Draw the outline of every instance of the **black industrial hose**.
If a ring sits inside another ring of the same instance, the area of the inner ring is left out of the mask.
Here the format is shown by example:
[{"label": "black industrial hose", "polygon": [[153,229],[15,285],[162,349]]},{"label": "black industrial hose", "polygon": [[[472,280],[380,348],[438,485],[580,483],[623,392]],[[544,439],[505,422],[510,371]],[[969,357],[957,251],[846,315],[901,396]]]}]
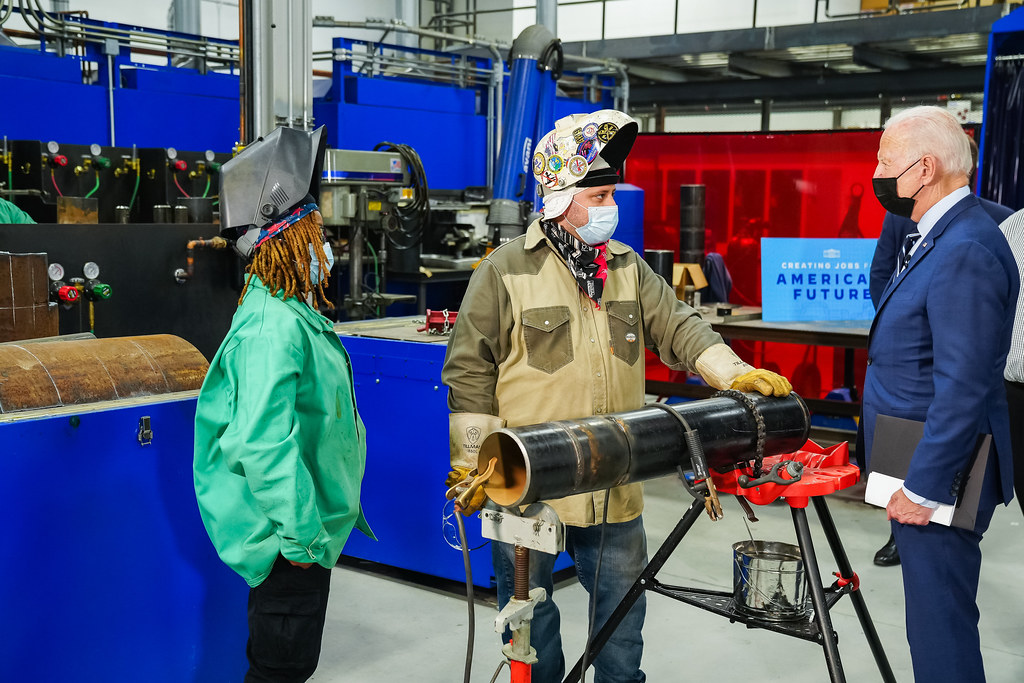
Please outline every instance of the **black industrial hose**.
[{"label": "black industrial hose", "polygon": [[399,231],[407,241],[398,241],[388,232],[388,239],[396,249],[404,250],[416,247],[420,242],[429,222],[429,189],[425,171],[420,157],[411,146],[383,141],[374,146],[374,150],[396,151],[403,157],[409,169],[415,196],[410,204],[403,206],[396,206],[395,211],[401,225]]},{"label": "black industrial hose", "polygon": [[[550,70],[553,81],[559,80],[562,76],[564,65],[564,52],[560,39],[555,39],[548,44],[543,50],[537,62],[537,68],[541,71]],[[556,58],[553,65],[549,65],[553,54]]]},{"label": "black industrial hose", "polygon": [[468,613],[468,634],[467,651],[464,672],[464,683],[470,683],[471,677],[471,669],[475,638],[475,612],[471,565],[464,523],[460,512],[456,510],[455,514],[463,556],[466,579],[466,589]]}]

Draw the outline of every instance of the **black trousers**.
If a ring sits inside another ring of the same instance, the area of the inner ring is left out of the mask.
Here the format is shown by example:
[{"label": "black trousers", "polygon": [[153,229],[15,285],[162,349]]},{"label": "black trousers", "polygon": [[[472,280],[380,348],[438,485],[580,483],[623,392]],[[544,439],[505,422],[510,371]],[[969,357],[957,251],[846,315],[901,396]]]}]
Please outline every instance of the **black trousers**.
[{"label": "black trousers", "polygon": [[248,605],[249,640],[247,646],[247,655],[250,667],[243,683],[303,683],[311,677],[318,665],[330,585],[330,570],[314,563],[307,569],[291,565],[284,557],[279,555],[269,576],[258,586],[250,590]]},{"label": "black trousers", "polygon": [[1014,490],[1019,504],[1024,512],[1024,384],[1010,381],[1004,381],[1008,400],[1012,449],[1013,453]]}]

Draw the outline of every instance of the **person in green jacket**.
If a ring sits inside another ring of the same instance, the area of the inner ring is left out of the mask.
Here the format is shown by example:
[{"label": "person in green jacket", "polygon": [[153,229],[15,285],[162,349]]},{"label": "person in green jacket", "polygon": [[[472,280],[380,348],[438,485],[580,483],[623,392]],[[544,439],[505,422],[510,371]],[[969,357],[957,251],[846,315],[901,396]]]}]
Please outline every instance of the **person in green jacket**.
[{"label": "person in green jacket", "polygon": [[317,201],[326,136],[322,128],[312,133],[279,128],[223,165],[221,194],[222,226],[234,232],[236,252],[251,261],[242,295],[227,336],[215,355],[198,398],[195,435],[194,480],[201,517],[220,558],[250,585],[247,683],[307,681],[318,665],[332,569],[353,527],[373,538],[359,504],[366,449],[364,427],[356,408],[350,360],[329,320],[317,311],[319,304],[330,306],[323,294],[333,260],[330,244],[325,242]]},{"label": "person in green jacket", "polygon": [[36,224],[32,217],[13,203],[5,199],[0,198],[0,224]]}]

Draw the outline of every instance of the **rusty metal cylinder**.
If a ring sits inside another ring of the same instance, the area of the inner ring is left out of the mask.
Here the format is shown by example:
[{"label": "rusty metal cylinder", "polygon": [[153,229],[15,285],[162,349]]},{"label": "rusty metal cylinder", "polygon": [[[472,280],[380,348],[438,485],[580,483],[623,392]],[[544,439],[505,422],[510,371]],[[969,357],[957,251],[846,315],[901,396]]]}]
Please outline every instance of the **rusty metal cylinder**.
[{"label": "rusty metal cylinder", "polygon": [[679,466],[689,470],[691,458],[682,421],[668,412],[673,410],[698,434],[709,468],[724,471],[754,459],[758,438],[758,414],[764,425],[764,456],[794,451],[806,442],[809,431],[809,411],[802,400],[795,392],[784,398],[765,397],[755,393],[746,395],[753,407],[733,396],[723,396],[668,406],[656,404],[632,411],[502,429],[490,434],[482,445],[477,461],[482,472],[492,457],[498,458],[494,474],[484,486],[487,495],[500,506],[515,506],[599,490],[674,473]]},{"label": "rusty metal cylinder", "polygon": [[187,341],[172,335],[147,336],[100,339],[0,343],[0,413],[91,403],[200,389],[208,367],[207,359]]}]

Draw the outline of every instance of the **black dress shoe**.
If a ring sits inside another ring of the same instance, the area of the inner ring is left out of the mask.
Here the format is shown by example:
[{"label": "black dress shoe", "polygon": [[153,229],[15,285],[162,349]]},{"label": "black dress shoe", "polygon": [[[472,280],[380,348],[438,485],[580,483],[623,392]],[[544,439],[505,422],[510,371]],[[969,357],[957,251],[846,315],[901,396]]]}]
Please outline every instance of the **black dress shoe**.
[{"label": "black dress shoe", "polygon": [[880,549],[876,553],[873,560],[875,565],[880,566],[894,566],[900,564],[900,556],[893,536],[891,535],[887,543]]}]

